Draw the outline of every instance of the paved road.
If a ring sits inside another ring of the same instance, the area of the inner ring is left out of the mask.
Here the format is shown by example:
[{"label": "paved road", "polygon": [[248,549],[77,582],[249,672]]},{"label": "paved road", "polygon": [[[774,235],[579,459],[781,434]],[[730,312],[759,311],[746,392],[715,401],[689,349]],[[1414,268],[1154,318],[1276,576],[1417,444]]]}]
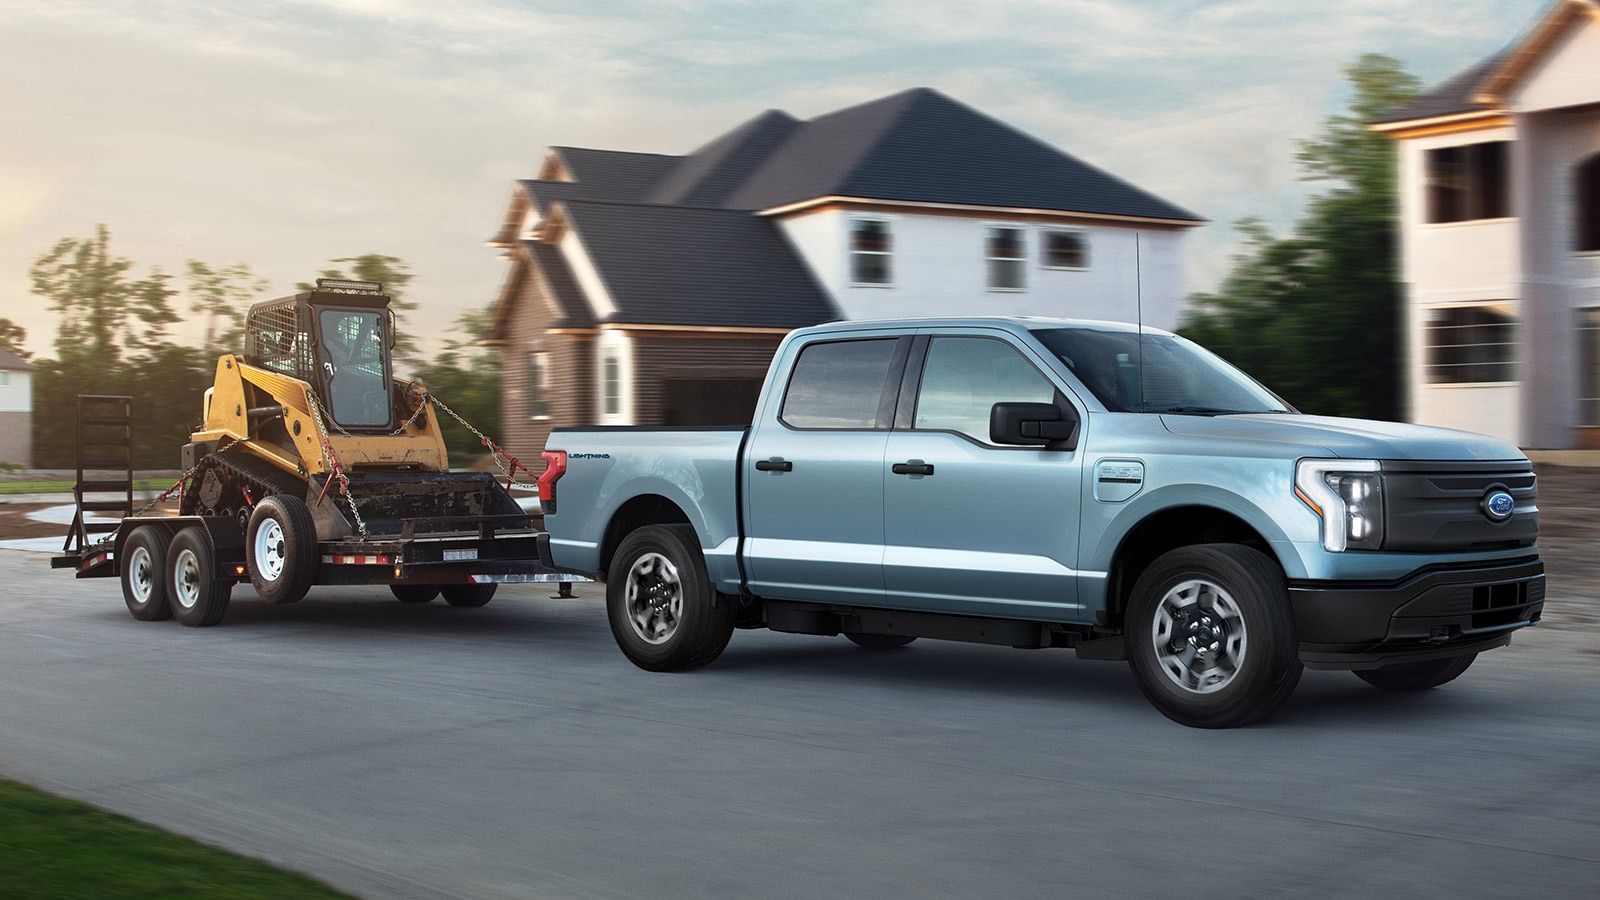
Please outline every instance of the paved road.
[{"label": "paved road", "polygon": [[1344,673],[1310,673],[1286,709],[1266,726],[1218,733],[1173,726],[1144,703],[1123,664],[1080,661],[1064,651],[1019,651],[923,641],[901,651],[865,652],[842,640],[741,631],[718,663],[694,673],[654,676],[631,667],[613,646],[598,600],[548,600],[532,587],[505,592],[482,610],[408,606],[369,590],[320,588],[295,607],[267,607],[243,587],[225,623],[209,630],[134,621],[123,608],[116,583],[49,571],[44,554],[0,551],[0,773],[309,873],[365,897],[1218,897],[1594,897],[1600,884],[1600,632],[1589,626],[1532,629],[1507,650],[1486,655],[1460,682],[1425,696],[1385,696]]}]

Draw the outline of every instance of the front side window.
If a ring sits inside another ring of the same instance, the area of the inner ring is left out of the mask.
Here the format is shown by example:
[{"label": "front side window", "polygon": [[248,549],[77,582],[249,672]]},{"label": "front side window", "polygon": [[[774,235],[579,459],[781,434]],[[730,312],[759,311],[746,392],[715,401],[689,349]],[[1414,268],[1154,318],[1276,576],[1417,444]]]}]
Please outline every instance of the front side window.
[{"label": "front side window", "polygon": [[1019,291],[1025,289],[1026,249],[1025,232],[1021,228],[994,226],[987,229],[985,245],[987,276],[987,285],[990,290]]},{"label": "front side window", "polygon": [[893,268],[893,241],[890,221],[878,219],[855,219],[851,221],[850,240],[851,283],[857,286],[887,286],[892,284]]},{"label": "front side window", "polygon": [[999,340],[974,337],[935,337],[930,342],[920,384],[914,421],[915,429],[953,431],[984,443],[990,443],[990,416],[993,405],[1002,402],[1054,403],[1057,390],[1047,378],[1013,347]]},{"label": "front side window", "polygon": [[1090,328],[1037,329],[1033,333],[1109,411],[1207,415],[1293,412],[1280,399],[1245,373],[1193,342],[1176,335]]},{"label": "front side window", "polygon": [[1504,305],[1485,304],[1472,306],[1438,308],[1428,311],[1425,329],[1427,382],[1431,384],[1501,383],[1515,381],[1516,321]]},{"label": "front side window", "polygon": [[1088,238],[1086,232],[1075,230],[1051,230],[1043,232],[1041,245],[1042,265],[1049,269],[1087,269],[1089,265],[1089,253]]},{"label": "front side window", "polygon": [[1510,215],[1509,164],[1509,141],[1497,141],[1462,146],[1438,148],[1425,151],[1426,183],[1427,187],[1426,218],[1427,223],[1444,223],[1506,217]]},{"label": "front side window", "polygon": [[386,311],[337,309],[322,309],[318,320],[322,353],[321,364],[330,412],[335,422],[344,427],[387,427],[390,421],[389,362],[387,356]]},{"label": "front side window", "polygon": [[892,419],[892,401],[886,401],[888,381],[892,374],[897,338],[813,343],[803,349],[795,364],[785,395],[780,418],[788,426],[805,429],[886,429]]},{"label": "front side window", "polygon": [[533,352],[528,356],[528,408],[530,417],[536,419],[546,419],[550,417],[551,407],[549,392],[550,381],[549,376],[549,354],[545,352]]}]

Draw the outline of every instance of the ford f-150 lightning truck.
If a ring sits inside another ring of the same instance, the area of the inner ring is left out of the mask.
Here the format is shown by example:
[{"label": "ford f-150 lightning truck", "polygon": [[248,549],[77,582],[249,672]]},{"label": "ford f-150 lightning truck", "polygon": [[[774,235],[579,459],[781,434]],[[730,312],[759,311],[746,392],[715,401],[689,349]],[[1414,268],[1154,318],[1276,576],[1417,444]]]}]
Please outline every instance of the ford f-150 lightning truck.
[{"label": "ford f-150 lightning truck", "polygon": [[1487,436],[1414,425],[1303,415],[1231,365],[1186,339],[1158,330],[1114,323],[1012,318],[952,318],[839,323],[793,331],[775,354],[750,426],[743,428],[558,428],[548,441],[545,518],[556,565],[605,579],[610,626],[625,656],[647,670],[684,669],[715,660],[739,626],[845,637],[866,648],[896,648],[920,636],[1033,648],[1074,648],[1081,657],[1128,661],[1142,691],[1163,714],[1188,726],[1230,728],[1263,719],[1288,699],[1305,667],[1349,670],[1380,689],[1421,691],[1455,679],[1483,651],[1509,644],[1511,632],[1538,621],[1544,600],[1534,468],[1516,446]]}]

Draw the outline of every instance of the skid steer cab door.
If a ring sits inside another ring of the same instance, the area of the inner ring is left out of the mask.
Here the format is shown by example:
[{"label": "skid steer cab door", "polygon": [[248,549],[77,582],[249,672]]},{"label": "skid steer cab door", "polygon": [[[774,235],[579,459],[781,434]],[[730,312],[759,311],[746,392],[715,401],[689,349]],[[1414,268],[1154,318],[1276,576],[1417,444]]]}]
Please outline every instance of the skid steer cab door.
[{"label": "skid steer cab door", "polygon": [[391,402],[390,315],[388,308],[356,308],[317,306],[315,312],[318,370],[324,398],[330,415],[339,426],[353,430],[386,430],[392,428],[393,407]]}]

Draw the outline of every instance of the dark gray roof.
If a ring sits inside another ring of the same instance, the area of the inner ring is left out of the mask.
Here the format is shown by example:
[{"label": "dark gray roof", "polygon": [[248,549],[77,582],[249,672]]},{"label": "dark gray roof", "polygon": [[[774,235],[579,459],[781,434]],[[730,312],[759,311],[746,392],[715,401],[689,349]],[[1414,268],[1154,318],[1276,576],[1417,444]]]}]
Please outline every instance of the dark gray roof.
[{"label": "dark gray roof", "polygon": [[1506,54],[1502,53],[1483,61],[1458,74],[1379,120],[1376,124],[1410,121],[1486,110],[1490,108],[1473,99],[1481,84],[1505,58]]},{"label": "dark gray roof", "polygon": [[536,268],[541,272],[552,294],[552,299],[560,310],[559,319],[546,324],[552,327],[581,328],[592,327],[595,323],[592,309],[559,249],[551,244],[526,239],[523,243],[534,259]]},{"label": "dark gray roof", "polygon": [[552,151],[558,156],[581,188],[582,196],[588,199],[628,201],[641,199],[681,158],[677,156],[569,147],[551,147]]},{"label": "dark gray roof", "polygon": [[917,88],[800,123],[779,112],[769,112],[685,158],[649,197],[656,202],[756,210],[827,196],[1053,210],[1192,221],[1203,219],[929,88]]},{"label": "dark gray roof", "polygon": [[8,350],[0,349],[0,369],[30,371],[35,368],[33,364]]},{"label": "dark gray roof", "polygon": [[580,201],[566,203],[569,224],[577,231],[618,309],[611,321],[645,324],[795,328],[840,318],[840,312],[774,223],[744,211]]}]

